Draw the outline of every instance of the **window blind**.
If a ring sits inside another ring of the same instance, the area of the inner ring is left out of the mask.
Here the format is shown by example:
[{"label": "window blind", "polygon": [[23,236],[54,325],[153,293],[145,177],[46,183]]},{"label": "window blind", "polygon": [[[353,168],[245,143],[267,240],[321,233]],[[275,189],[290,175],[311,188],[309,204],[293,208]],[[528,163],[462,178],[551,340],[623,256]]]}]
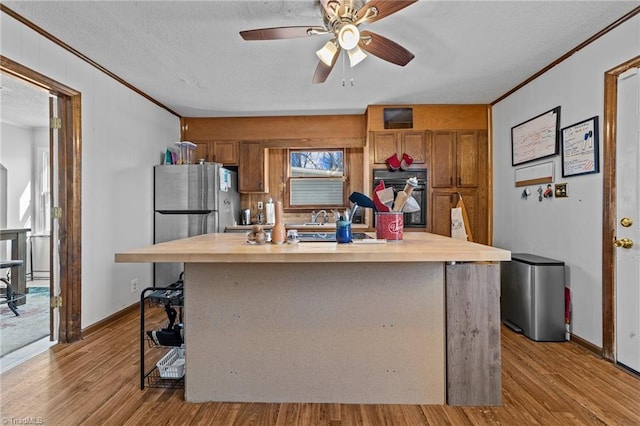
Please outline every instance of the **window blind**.
[{"label": "window blind", "polygon": [[343,182],[342,178],[311,178],[307,179],[290,179],[290,204],[295,206],[312,205],[343,205]]}]

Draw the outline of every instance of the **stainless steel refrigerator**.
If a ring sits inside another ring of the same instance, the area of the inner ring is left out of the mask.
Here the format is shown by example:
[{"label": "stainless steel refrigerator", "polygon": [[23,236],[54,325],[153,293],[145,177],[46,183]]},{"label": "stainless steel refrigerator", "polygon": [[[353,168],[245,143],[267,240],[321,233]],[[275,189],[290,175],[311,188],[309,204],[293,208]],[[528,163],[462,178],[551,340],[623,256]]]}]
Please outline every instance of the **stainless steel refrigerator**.
[{"label": "stainless steel refrigerator", "polygon": [[[218,162],[189,165],[159,165],[154,167],[154,243],[160,243],[208,233],[224,232],[226,226],[233,226],[239,215],[239,195],[237,189],[237,173],[224,168]],[[183,263],[155,263],[154,268],[154,286],[166,286],[178,280],[183,269]]]}]

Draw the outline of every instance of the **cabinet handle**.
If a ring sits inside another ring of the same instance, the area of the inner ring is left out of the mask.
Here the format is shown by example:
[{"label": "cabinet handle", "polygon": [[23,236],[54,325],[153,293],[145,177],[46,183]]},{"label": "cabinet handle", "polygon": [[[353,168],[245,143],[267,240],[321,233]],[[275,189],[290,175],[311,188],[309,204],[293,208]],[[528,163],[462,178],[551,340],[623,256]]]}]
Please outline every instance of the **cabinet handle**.
[{"label": "cabinet handle", "polygon": [[450,186],[453,186],[453,177],[450,177]]},{"label": "cabinet handle", "polygon": [[462,184],[462,182],[461,177],[459,177],[457,178],[458,182],[458,186],[461,186]]}]

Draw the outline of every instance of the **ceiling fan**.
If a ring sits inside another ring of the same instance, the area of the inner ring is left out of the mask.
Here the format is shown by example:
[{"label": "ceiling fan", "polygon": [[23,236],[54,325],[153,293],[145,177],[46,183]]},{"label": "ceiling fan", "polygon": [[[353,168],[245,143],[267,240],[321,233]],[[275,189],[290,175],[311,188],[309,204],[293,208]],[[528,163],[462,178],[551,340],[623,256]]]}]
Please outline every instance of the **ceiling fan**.
[{"label": "ceiling fan", "polygon": [[346,51],[352,67],[362,61],[368,53],[400,66],[404,66],[414,58],[413,54],[398,44],[373,32],[359,29],[360,24],[374,22],[390,15],[414,3],[419,0],[371,0],[365,3],[365,0],[319,0],[323,13],[324,26],[295,26],[268,28],[241,31],[240,34],[245,41],[285,39],[308,37],[327,34],[333,37],[316,54],[320,60],[313,76],[313,83],[324,83],[334,66],[342,50]]}]

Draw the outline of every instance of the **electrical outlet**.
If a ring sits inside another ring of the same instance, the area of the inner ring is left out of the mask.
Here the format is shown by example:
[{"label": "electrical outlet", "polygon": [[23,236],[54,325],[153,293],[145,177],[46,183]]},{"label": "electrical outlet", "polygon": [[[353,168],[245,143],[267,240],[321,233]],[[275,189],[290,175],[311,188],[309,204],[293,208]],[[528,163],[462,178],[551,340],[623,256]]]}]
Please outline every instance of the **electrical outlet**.
[{"label": "electrical outlet", "polygon": [[137,292],[138,290],[138,278],[135,278],[130,281],[131,288],[131,292]]},{"label": "electrical outlet", "polygon": [[258,201],[257,204],[257,208],[258,210],[262,210],[263,208],[263,203],[262,201]]}]

